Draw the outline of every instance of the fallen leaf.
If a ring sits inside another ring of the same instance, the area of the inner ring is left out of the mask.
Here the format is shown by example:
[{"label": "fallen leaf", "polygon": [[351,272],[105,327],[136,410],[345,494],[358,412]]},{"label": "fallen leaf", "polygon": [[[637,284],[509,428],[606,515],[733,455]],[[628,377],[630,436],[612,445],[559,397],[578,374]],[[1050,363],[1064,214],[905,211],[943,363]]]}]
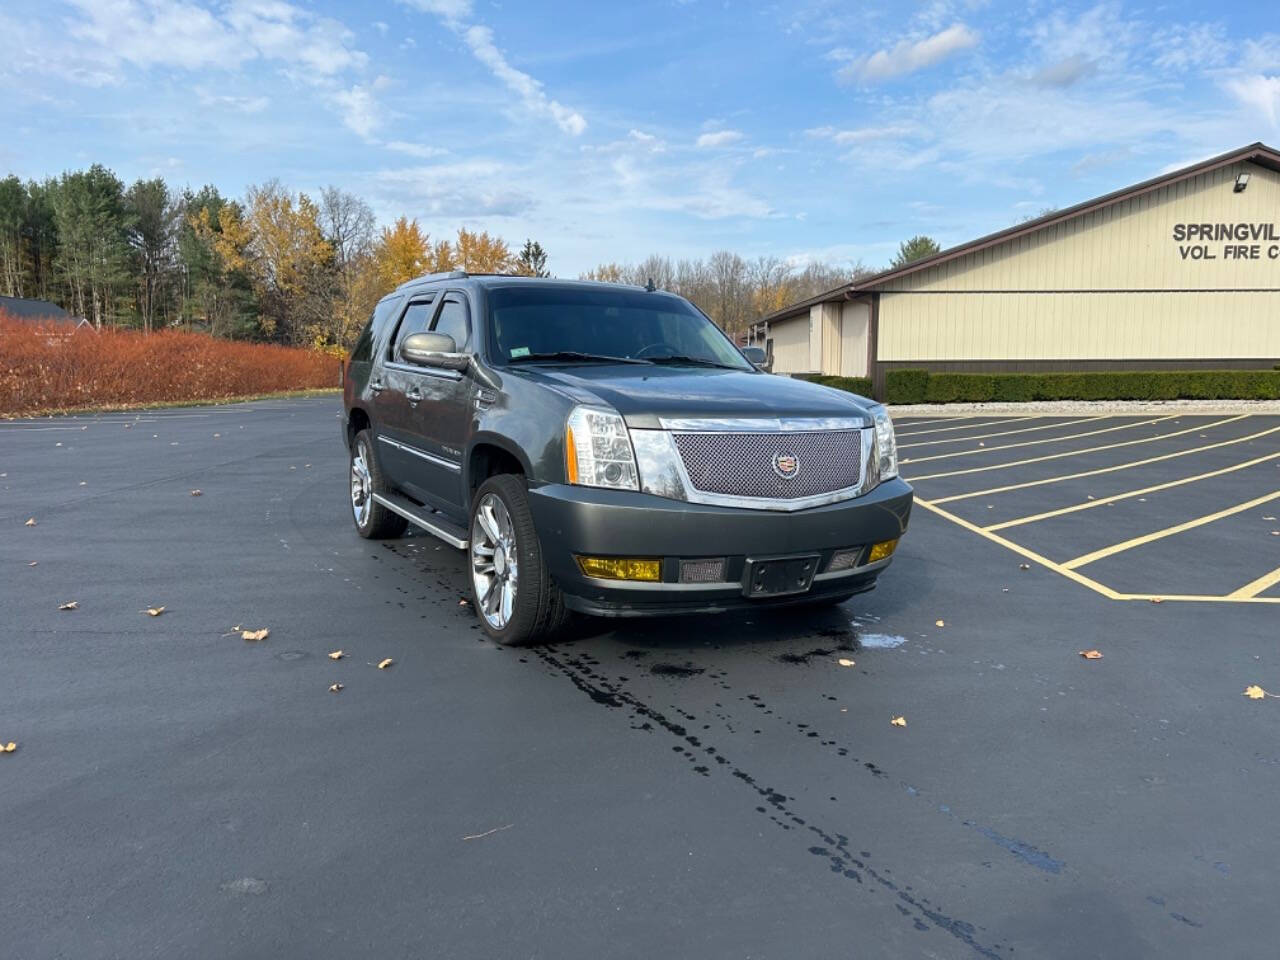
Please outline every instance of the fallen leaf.
[{"label": "fallen leaf", "polygon": [[11,753],[17,749],[17,742],[10,741],[1,745],[0,746],[0,752]]},{"label": "fallen leaf", "polygon": [[394,661],[390,658],[386,658],[377,664],[377,668],[381,670],[386,669],[392,665]]},{"label": "fallen leaf", "polygon": [[1260,685],[1249,685],[1242,694],[1252,699],[1262,699],[1270,695]]},{"label": "fallen leaf", "polygon": [[242,631],[242,638],[247,641],[259,641],[267,638],[269,634],[269,628],[262,628],[258,630],[246,630]]},{"label": "fallen leaf", "polygon": [[344,689],[344,685],[340,683],[334,683],[328,688],[330,692],[336,693]]},{"label": "fallen leaf", "polygon": [[1030,565],[1026,563],[1019,564],[1019,569],[1025,571],[1030,569]]},{"label": "fallen leaf", "polygon": [[898,716],[891,719],[891,725],[901,727],[905,727],[907,724],[904,716]]},{"label": "fallen leaf", "polygon": [[1157,597],[1150,598],[1150,602],[1154,604],[1159,604],[1163,602],[1163,598]]},{"label": "fallen leaf", "polygon": [[58,608],[60,610],[74,610],[78,609],[78,601],[71,601],[60,604]]},{"label": "fallen leaf", "polygon": [[164,613],[166,609],[165,605],[156,607],[148,608],[143,611],[143,612],[152,617],[157,617]]},{"label": "fallen leaf", "polygon": [[1103,658],[1103,654],[1099,651],[1095,649],[1091,649],[1093,650],[1081,651],[1080,650],[1079,655],[1084,658],[1090,660]]},{"label": "fallen leaf", "polygon": [[27,565],[30,567],[34,567],[38,565],[38,561],[32,561]]},{"label": "fallen leaf", "polygon": [[855,666],[855,661],[845,658],[841,658],[837,660],[838,664],[843,667],[851,667]]},{"label": "fallen leaf", "polygon": [[1264,516],[1261,518],[1265,521],[1275,521],[1277,517],[1273,516]]},{"label": "fallen leaf", "polygon": [[469,605],[469,601],[468,600],[464,598],[459,600],[459,606],[464,606]]},{"label": "fallen leaf", "polygon": [[197,497],[202,496],[202,490],[198,489],[194,489],[190,491],[190,496]]},{"label": "fallen leaf", "polygon": [[935,626],[940,628],[945,626],[945,621],[941,619],[935,621]]},{"label": "fallen leaf", "polygon": [[345,652],[340,649],[331,652],[328,654],[328,658],[336,661],[341,659],[345,657]]},{"label": "fallen leaf", "polygon": [[36,526],[38,524],[33,516],[25,522],[25,526],[32,527]]}]

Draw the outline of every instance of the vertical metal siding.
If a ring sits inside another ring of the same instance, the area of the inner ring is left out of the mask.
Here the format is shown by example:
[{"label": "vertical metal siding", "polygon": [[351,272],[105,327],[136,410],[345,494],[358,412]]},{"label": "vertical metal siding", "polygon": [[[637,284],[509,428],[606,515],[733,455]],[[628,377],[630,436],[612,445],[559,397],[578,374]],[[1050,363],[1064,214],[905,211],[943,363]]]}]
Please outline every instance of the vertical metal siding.
[{"label": "vertical metal siding", "polygon": [[[1204,241],[1219,259],[1208,261],[1183,260],[1171,234],[1176,223],[1280,223],[1280,173],[1243,163],[1201,175],[888,283],[880,305],[879,360],[1048,359],[1179,359],[1275,357],[1280,354],[1280,260],[1267,257],[1275,241],[1260,240],[1262,260],[1223,259],[1223,241]],[[1250,172],[1249,188],[1237,195],[1232,189],[1237,173]]]}]

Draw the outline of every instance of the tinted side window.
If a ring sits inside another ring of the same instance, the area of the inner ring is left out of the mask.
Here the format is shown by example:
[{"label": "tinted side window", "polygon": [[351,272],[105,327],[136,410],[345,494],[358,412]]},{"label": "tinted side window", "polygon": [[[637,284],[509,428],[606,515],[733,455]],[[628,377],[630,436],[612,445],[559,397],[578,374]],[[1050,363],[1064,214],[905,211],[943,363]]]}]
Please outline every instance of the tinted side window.
[{"label": "tinted side window", "polygon": [[389,320],[395,313],[402,301],[403,297],[391,297],[378,303],[352,349],[351,362],[369,362],[372,358],[374,342],[382,337]]},{"label": "tinted side window", "polygon": [[434,297],[411,302],[404,314],[397,331],[394,344],[390,354],[396,360],[400,360],[400,346],[407,335],[427,331],[434,309]]},{"label": "tinted side window", "polygon": [[468,337],[468,314],[467,307],[457,295],[451,295],[446,298],[439,315],[433,328],[433,332],[450,335],[453,339],[459,351],[464,350]]}]

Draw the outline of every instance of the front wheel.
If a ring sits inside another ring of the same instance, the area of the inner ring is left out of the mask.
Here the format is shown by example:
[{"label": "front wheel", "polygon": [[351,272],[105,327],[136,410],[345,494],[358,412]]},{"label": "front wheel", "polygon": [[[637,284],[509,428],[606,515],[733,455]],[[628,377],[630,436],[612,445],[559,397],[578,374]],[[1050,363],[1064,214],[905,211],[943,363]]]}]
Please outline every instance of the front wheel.
[{"label": "front wheel", "polygon": [[372,436],[368,430],[361,430],[355,438],[350,451],[350,488],[353,517],[357,530],[362,537],[370,539],[393,538],[403,534],[408,522],[373,499],[373,494],[386,492],[380,468],[373,456]]},{"label": "front wheel", "polygon": [[488,478],[475,493],[471,512],[469,553],[473,603],[486,633],[503,645],[523,645],[548,639],[563,628],[570,618],[561,593],[547,571],[529,505],[526,485],[523,476],[506,474]]}]

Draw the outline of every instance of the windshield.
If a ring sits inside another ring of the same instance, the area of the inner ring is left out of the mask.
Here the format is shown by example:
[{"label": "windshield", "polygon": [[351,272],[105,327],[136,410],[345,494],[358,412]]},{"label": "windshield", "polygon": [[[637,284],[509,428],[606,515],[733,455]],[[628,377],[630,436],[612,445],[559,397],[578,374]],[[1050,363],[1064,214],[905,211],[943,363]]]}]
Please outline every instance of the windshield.
[{"label": "windshield", "polygon": [[582,362],[613,358],[679,364],[720,366],[747,371],[754,369],[715,325],[684,300],[665,295],[621,288],[507,286],[489,289],[490,345],[494,362]]}]

